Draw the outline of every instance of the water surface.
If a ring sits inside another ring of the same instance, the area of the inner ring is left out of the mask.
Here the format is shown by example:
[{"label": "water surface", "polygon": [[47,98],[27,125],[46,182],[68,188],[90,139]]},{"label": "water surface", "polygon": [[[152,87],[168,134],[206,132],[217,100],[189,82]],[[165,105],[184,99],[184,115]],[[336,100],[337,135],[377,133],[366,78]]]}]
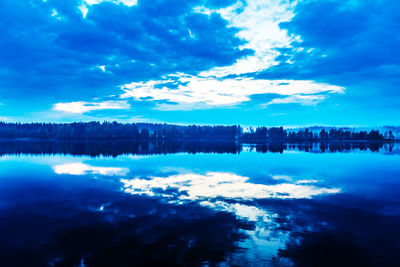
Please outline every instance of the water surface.
[{"label": "water surface", "polygon": [[37,145],[28,149],[8,144],[1,149],[0,168],[0,266],[312,266],[400,266],[400,157],[397,146],[386,147],[380,146],[353,147],[321,150],[321,146],[286,146],[282,149],[273,149],[269,146],[249,146],[237,148],[226,144],[214,150],[200,146],[185,152],[189,147],[146,150],[138,146],[133,154],[126,151],[115,153],[108,146],[107,153],[101,153],[102,147],[70,145],[70,150],[60,147]]}]

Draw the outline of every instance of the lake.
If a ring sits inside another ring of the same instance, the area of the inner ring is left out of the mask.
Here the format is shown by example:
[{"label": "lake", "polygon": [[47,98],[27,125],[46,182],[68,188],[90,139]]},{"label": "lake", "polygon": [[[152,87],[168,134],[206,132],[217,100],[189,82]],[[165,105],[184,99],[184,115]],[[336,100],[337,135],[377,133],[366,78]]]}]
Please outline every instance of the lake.
[{"label": "lake", "polygon": [[214,144],[162,146],[93,144],[55,144],[19,142],[2,142],[0,149],[0,266],[400,266],[400,162],[400,149],[398,144],[354,144],[336,145],[306,144],[250,145]]}]

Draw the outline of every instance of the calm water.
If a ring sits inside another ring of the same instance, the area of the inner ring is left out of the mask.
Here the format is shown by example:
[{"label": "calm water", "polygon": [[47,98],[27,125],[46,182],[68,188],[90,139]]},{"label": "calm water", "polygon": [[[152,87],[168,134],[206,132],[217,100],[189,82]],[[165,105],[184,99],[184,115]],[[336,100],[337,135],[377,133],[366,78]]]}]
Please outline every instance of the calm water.
[{"label": "calm water", "polygon": [[0,161],[0,266],[400,266],[400,157],[397,146],[386,149],[348,149],[333,153],[327,153],[313,147],[309,149],[286,148],[274,154],[270,149],[248,147],[215,153],[186,153],[179,149],[176,154],[116,153],[113,158],[96,152],[92,158],[87,153],[52,151],[39,147],[34,151],[14,149],[8,153],[3,151]]}]

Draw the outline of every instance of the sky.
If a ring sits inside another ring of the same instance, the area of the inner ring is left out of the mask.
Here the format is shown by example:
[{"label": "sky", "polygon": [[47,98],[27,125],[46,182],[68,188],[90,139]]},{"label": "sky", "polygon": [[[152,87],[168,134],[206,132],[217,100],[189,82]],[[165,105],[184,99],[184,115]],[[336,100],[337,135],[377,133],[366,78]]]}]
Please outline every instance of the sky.
[{"label": "sky", "polygon": [[61,122],[84,121],[157,122],[187,124],[228,124],[282,126],[379,126],[400,124],[400,15],[400,0],[297,0],[113,0],[1,0],[0,5],[1,29],[0,46],[0,120],[8,122]]}]

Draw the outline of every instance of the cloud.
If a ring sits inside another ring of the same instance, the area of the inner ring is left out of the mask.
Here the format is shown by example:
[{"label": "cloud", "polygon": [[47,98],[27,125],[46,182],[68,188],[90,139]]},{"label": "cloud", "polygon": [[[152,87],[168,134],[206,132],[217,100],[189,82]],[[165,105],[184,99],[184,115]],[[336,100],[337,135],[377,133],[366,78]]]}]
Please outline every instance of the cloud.
[{"label": "cloud", "polygon": [[125,101],[109,101],[97,102],[92,102],[76,101],[78,102],[61,103],[57,103],[53,105],[53,110],[74,113],[82,114],[88,112],[98,110],[123,109],[130,109],[130,105]]},{"label": "cloud", "polygon": [[320,93],[343,93],[345,88],[326,84],[318,83],[308,80],[268,80],[247,78],[243,77],[218,79],[186,75],[181,74],[179,77],[170,76],[169,79],[144,82],[135,82],[121,86],[125,93],[120,96],[123,98],[132,98],[140,100],[164,100],[179,104],[162,104],[158,106],[162,109],[189,109],[236,105],[250,100],[250,96],[260,94],[276,94],[290,97],[274,99],[267,104],[282,103],[289,103],[314,104],[326,98]]},{"label": "cloud", "polygon": [[291,43],[299,39],[298,37],[289,36],[286,30],[281,29],[279,25],[284,22],[288,22],[293,18],[296,2],[284,1],[270,1],[250,0],[245,2],[239,1],[228,7],[216,9],[211,9],[204,6],[196,6],[193,10],[198,13],[209,15],[218,14],[228,22],[228,27],[237,28],[236,36],[245,41],[238,49],[243,50],[251,50],[255,53],[238,59],[231,65],[214,67],[208,70],[202,71],[195,75],[180,73],[168,75],[162,80],[152,80],[145,82],[134,82],[123,85],[122,89],[126,92],[120,96],[126,98],[131,97],[135,99],[167,101],[172,103],[158,103],[156,108],[162,110],[184,110],[203,109],[221,106],[231,106],[250,101],[252,95],[263,94],[276,94],[288,97],[274,99],[267,104],[276,104],[297,103],[303,105],[314,105],[327,98],[320,93],[343,93],[345,88],[324,83],[318,83],[311,80],[291,80],[256,79],[249,77],[250,73],[263,71],[280,63],[275,60],[280,55],[279,48],[291,48]]},{"label": "cloud", "polygon": [[315,105],[322,101],[326,99],[326,95],[304,95],[297,94],[282,98],[276,98],[269,102],[267,105],[276,104],[282,104],[297,103],[303,105]]},{"label": "cloud", "polygon": [[237,32],[236,36],[246,41],[246,43],[240,46],[240,49],[249,49],[254,51],[254,55],[250,55],[237,60],[233,65],[221,67],[216,67],[200,73],[200,76],[209,76],[222,77],[233,74],[238,75],[247,73],[258,72],[267,69],[272,66],[278,64],[275,60],[280,53],[277,48],[290,47],[293,38],[287,34],[287,31],[280,28],[279,24],[285,22],[289,22],[294,15],[293,11],[297,1],[281,1],[249,0],[247,1],[238,1],[233,5],[224,8],[213,10],[198,6],[193,11],[206,14],[217,13],[227,20],[230,27],[241,29]]},{"label": "cloud", "polygon": [[0,121],[6,122],[10,122],[12,120],[8,117],[2,116],[0,116]]},{"label": "cloud", "polygon": [[[258,118],[260,123],[266,112],[258,104],[267,104],[270,112],[288,114],[281,123],[291,119],[285,103],[297,103],[296,112],[309,110],[306,105],[320,104],[321,108],[314,118],[318,122],[327,119],[332,107],[337,105],[335,123],[342,119],[363,118],[364,110],[375,110],[377,123],[383,115],[390,124],[398,114],[400,55],[400,42],[395,33],[400,31],[398,20],[399,1],[349,1],[229,0],[158,0],[150,1],[106,0],[53,0],[49,1],[0,1],[0,15],[5,22],[0,27],[3,37],[0,41],[0,89],[0,100],[5,103],[20,103],[18,107],[7,105],[7,116],[19,117],[36,112],[56,99],[62,110],[76,110],[75,114],[100,110],[92,99],[95,94],[100,98],[115,94],[114,102],[121,101],[120,96],[139,100],[141,115],[167,121],[176,121],[176,113],[151,110],[172,110],[211,109],[215,107],[244,107]],[[216,117],[210,118],[211,110],[185,115],[192,123],[200,121],[212,123]],[[275,81],[290,81],[287,87],[289,93],[282,92],[274,85]],[[220,118],[231,115],[230,111],[219,109]],[[300,85],[305,89],[291,93],[289,89]],[[347,109],[356,107],[358,111],[349,116]],[[295,119],[309,120],[309,116],[303,114]],[[79,118],[69,111],[69,118]],[[243,115],[240,123],[248,123]],[[314,87],[311,93],[307,92],[308,87]],[[207,118],[196,115],[207,113]],[[334,90],[322,89],[337,86]],[[64,105],[73,103],[75,108]],[[231,85],[235,86],[230,90],[226,89]],[[24,105],[26,101],[33,105]]]},{"label": "cloud", "polygon": [[81,5],[78,6],[78,8],[82,13],[83,18],[87,18],[86,17],[89,11],[89,7],[94,6],[92,5],[97,5],[104,2],[110,2],[116,4],[122,4],[128,7],[131,7],[137,4],[137,0],[83,0]]},{"label": "cloud", "polygon": [[[167,177],[151,177],[148,179],[121,179],[125,192],[132,194],[143,194],[151,196],[177,197],[181,200],[187,200],[194,201],[210,199],[215,200],[219,198],[246,200],[264,199],[271,198],[292,199],[311,198],[318,195],[333,194],[341,192],[339,188],[330,188],[318,187],[315,185],[309,185],[285,183],[270,185],[260,184],[256,184],[249,182],[249,178],[230,173],[210,172],[204,175],[191,173],[189,174],[180,174]],[[173,189],[177,189],[177,194],[175,190],[167,191]]]},{"label": "cloud", "polygon": [[77,163],[72,163],[57,165],[53,166],[53,169],[56,174],[82,175],[89,174],[97,174],[109,176],[122,176],[126,175],[129,171],[127,168],[109,167],[103,167],[93,166],[79,162],[75,162]]},{"label": "cloud", "polygon": [[[295,40],[291,43],[291,47],[280,48],[281,55],[277,58],[278,64],[265,71],[260,77],[283,77],[290,76],[299,79],[322,79],[328,82],[336,82],[340,84],[350,84],[359,83],[366,79],[386,81],[395,78],[391,74],[400,66],[400,41],[396,34],[400,29],[397,11],[400,7],[400,1],[364,1],[360,0],[348,1],[322,1],[311,0],[307,1],[299,1],[294,10],[295,16],[289,21],[280,23],[281,30],[287,30],[289,36],[294,36]],[[387,86],[378,89],[385,92]],[[393,71],[385,72],[386,66]]]},{"label": "cloud", "polygon": [[[232,64],[237,59],[253,52],[238,47],[245,42],[235,35],[238,29],[227,26],[227,22],[218,14],[207,15],[191,12],[198,1],[180,1],[176,0],[154,1],[143,1],[136,5],[131,5],[136,1],[86,1],[83,5],[81,0],[53,0],[47,2],[33,1],[26,3],[18,1],[0,1],[0,15],[7,23],[0,26],[4,37],[0,41],[0,63],[3,67],[0,73],[0,87],[10,90],[0,90],[0,98],[52,99],[56,96],[61,101],[70,101],[76,99],[76,88],[85,88],[79,92],[80,101],[93,96],[93,91],[100,96],[116,94],[120,84],[159,78],[164,75],[177,72],[193,73],[214,67]],[[51,16],[54,9],[62,19],[58,21]],[[20,73],[24,73],[24,79],[20,79]],[[104,72],[98,66],[103,66]]]},{"label": "cloud", "polygon": [[[341,188],[333,188],[319,187],[316,185],[310,185],[306,183],[316,183],[319,181],[311,180],[294,182],[293,177],[285,176],[274,176],[278,178],[285,178],[283,183],[270,185],[250,183],[249,178],[231,173],[219,172],[209,172],[204,174],[189,173],[183,174],[179,174],[166,177],[149,177],[145,179],[138,178],[132,179],[121,179],[122,187],[125,193],[136,195],[144,195],[161,198],[171,203],[196,202],[200,205],[216,210],[230,212],[241,218],[245,218],[251,221],[271,222],[274,216],[274,214],[260,207],[252,201],[262,199],[309,199],[318,196],[334,194],[340,193]],[[234,202],[230,201],[233,199],[237,200]]]},{"label": "cloud", "polygon": [[84,0],[82,1],[88,5],[94,5],[99,4],[103,2],[110,2],[118,4],[120,4],[120,3],[129,7],[133,6],[137,4],[137,0]]}]

